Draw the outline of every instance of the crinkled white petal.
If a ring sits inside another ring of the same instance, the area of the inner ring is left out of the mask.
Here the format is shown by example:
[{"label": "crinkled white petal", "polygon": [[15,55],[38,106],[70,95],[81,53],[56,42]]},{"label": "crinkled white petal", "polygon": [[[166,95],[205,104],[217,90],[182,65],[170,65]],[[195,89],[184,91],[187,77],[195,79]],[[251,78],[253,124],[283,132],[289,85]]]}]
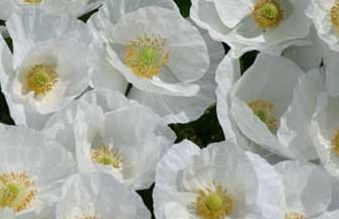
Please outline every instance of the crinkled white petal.
[{"label": "crinkled white petal", "polygon": [[332,97],[327,94],[323,92],[318,95],[316,108],[311,121],[309,129],[313,142],[319,157],[323,165],[333,176],[338,177],[339,175],[339,156],[335,152],[333,147],[332,142],[338,130],[339,125],[338,112],[339,106],[339,102],[338,97]]},{"label": "crinkled white petal", "polygon": [[50,14],[59,15],[68,15],[76,17],[78,17],[87,13],[97,8],[102,5],[103,0],[71,0],[73,1],[65,0],[43,0],[41,4],[41,9]]},{"label": "crinkled white petal", "polygon": [[309,42],[304,45],[299,45],[301,46],[294,45],[284,50],[282,55],[292,60],[297,64],[306,72],[312,69],[313,68],[319,68],[323,59],[324,55],[324,49],[322,43],[318,38],[316,34],[316,31],[312,26],[311,31],[309,38],[310,38],[310,42]]},{"label": "crinkled white petal", "polygon": [[308,127],[313,115],[316,106],[317,96],[324,87],[324,74],[321,74],[318,69],[314,69],[299,78],[298,83],[294,89],[291,103],[286,111],[282,116],[280,120],[280,126],[277,135],[281,143],[291,151],[294,156],[300,160],[305,160],[316,159],[317,155],[310,136],[309,137]]},{"label": "crinkled white petal", "polygon": [[235,59],[228,54],[222,61],[219,65],[216,71],[216,79],[217,87],[216,91],[217,101],[217,114],[219,122],[222,128],[226,138],[228,141],[232,141],[243,147],[247,146],[249,142],[242,134],[231,117],[230,110],[230,103],[229,94],[235,82],[239,79],[241,74],[240,71],[240,65],[239,61]]},{"label": "crinkled white petal", "polygon": [[338,96],[339,94],[339,90],[337,85],[337,81],[339,81],[339,77],[337,71],[339,66],[338,62],[339,54],[338,52],[332,51],[328,49],[326,49],[324,58],[324,62],[326,73],[326,87],[329,94],[333,96]]},{"label": "crinkled white petal", "polygon": [[14,73],[12,63],[13,65],[13,58],[10,49],[9,49],[1,35],[0,36],[0,80],[2,91],[5,96],[10,112],[10,113],[16,124],[20,125],[24,125],[26,124],[26,120],[23,106],[19,104],[14,101],[13,96],[9,89],[10,83],[14,78]]},{"label": "crinkled white petal", "polygon": [[76,17],[80,16],[97,8],[102,4],[103,0],[71,0],[73,1],[65,0],[44,0],[39,3],[33,3],[31,4],[24,1],[26,0],[0,0],[0,20],[6,20],[10,18],[10,16],[22,10],[29,9],[39,9],[49,14],[60,15],[67,15]]},{"label": "crinkled white petal", "polygon": [[57,205],[56,215],[56,219],[61,219],[78,218],[86,216],[96,216],[102,218],[110,218],[113,216],[118,218],[133,219],[137,218],[144,219],[150,219],[150,213],[144,205],[141,198],[133,191],[118,182],[110,175],[102,173],[89,173],[87,174],[78,174],[73,176],[66,181],[63,187],[63,192],[60,200]]},{"label": "crinkled white petal", "polygon": [[282,178],[284,183],[285,189],[287,212],[295,212],[303,214],[307,218],[311,218],[324,212],[327,208],[331,202],[332,195],[332,191],[330,179],[324,169],[316,165],[309,163],[303,163],[292,161],[283,161],[285,162],[278,163],[275,168]]},{"label": "crinkled white petal", "polygon": [[311,0],[308,7],[306,11],[306,15],[312,20],[315,27],[317,31],[319,38],[327,44],[332,50],[339,51],[339,40],[338,33],[334,25],[332,24],[331,19],[331,10],[334,5],[335,5],[336,1],[337,0],[325,0],[323,1]]}]

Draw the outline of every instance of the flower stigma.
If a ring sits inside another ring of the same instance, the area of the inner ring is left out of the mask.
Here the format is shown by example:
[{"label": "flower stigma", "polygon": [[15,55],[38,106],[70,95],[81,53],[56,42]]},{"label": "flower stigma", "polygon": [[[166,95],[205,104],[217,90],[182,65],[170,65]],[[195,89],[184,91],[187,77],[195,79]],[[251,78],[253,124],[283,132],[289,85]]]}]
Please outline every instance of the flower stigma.
[{"label": "flower stigma", "polygon": [[248,105],[252,110],[255,115],[264,123],[265,123],[269,130],[272,132],[276,131],[277,127],[277,121],[275,113],[273,104],[270,101],[262,99],[256,99],[258,100],[254,100],[248,103]]},{"label": "flower stigma", "polygon": [[15,212],[20,212],[32,206],[32,204],[36,196],[37,192],[34,182],[29,178],[26,172],[12,172],[8,173],[0,173],[0,208],[6,208],[6,207],[11,209]]},{"label": "flower stigma", "polygon": [[202,190],[199,190],[196,202],[196,212],[198,216],[199,216],[203,219],[221,219],[231,215],[234,209],[234,200],[232,195],[228,193],[228,191],[221,186],[216,186],[215,189],[210,189],[210,188]]},{"label": "flower stigma", "polygon": [[83,215],[79,217],[73,218],[76,219],[101,219],[95,214],[86,214],[84,215]]},{"label": "flower stigma", "polygon": [[34,92],[35,96],[43,96],[45,95],[52,90],[54,86],[58,80],[58,76],[54,67],[50,65],[44,64],[37,64],[39,65],[35,65],[29,69],[26,73],[26,90],[29,92]]},{"label": "flower stigma", "polygon": [[121,153],[116,150],[114,150],[110,149],[107,145],[103,145],[103,146],[91,150],[91,157],[94,162],[101,164],[105,166],[110,166],[116,169],[120,169],[122,166],[122,157]]},{"label": "flower stigma", "polygon": [[162,66],[167,64],[169,59],[169,51],[166,47],[166,39],[159,36],[149,36],[143,35],[145,36],[138,36],[135,40],[130,42],[126,49],[125,58],[125,64],[130,67],[135,75],[141,78],[145,79],[149,79],[160,74],[161,68]]},{"label": "flower stigma", "polygon": [[304,218],[303,214],[298,213],[294,212],[293,213],[289,213],[285,214],[285,219],[305,219],[305,216]]},{"label": "flower stigma", "polygon": [[270,29],[278,27],[281,22],[283,21],[284,17],[284,13],[278,1],[276,0],[257,0],[257,1],[253,9],[253,13],[252,14],[255,22],[262,28],[266,29]]}]

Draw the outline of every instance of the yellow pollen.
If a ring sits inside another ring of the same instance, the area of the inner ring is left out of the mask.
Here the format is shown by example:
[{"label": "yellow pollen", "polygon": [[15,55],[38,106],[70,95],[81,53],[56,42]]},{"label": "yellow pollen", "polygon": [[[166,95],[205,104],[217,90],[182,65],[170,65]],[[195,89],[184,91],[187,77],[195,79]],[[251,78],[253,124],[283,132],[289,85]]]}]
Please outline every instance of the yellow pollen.
[{"label": "yellow pollen", "polygon": [[257,0],[257,1],[253,9],[253,17],[256,23],[262,28],[267,29],[272,28],[276,28],[283,21],[284,17],[284,13],[278,1],[276,0]]},{"label": "yellow pollen", "polygon": [[339,156],[339,130],[337,130],[332,140],[331,141],[332,149],[334,153],[338,156]]},{"label": "yellow pollen", "polygon": [[91,150],[91,156],[93,161],[100,164],[107,166],[111,166],[114,168],[118,169],[122,167],[122,154],[115,150],[111,150],[108,146],[104,145],[104,146],[94,149]]},{"label": "yellow pollen", "polygon": [[331,22],[339,33],[339,1],[337,0],[334,4],[332,8],[331,9],[330,15],[331,21]]},{"label": "yellow pollen", "polygon": [[234,200],[231,194],[230,194],[221,186],[216,186],[215,190],[210,189],[204,190],[199,190],[196,203],[196,211],[197,215],[201,217],[203,219],[223,219],[227,216],[231,215],[234,209]]},{"label": "yellow pollen", "polygon": [[166,47],[166,39],[159,36],[140,36],[135,40],[130,42],[126,49],[125,58],[125,64],[130,67],[135,75],[141,78],[146,79],[150,79],[155,76],[159,75],[162,66],[167,64],[169,57],[169,51]]},{"label": "yellow pollen", "polygon": [[269,130],[272,132],[276,131],[277,127],[277,121],[273,105],[270,101],[262,99],[257,99],[259,100],[255,100],[248,103],[248,105],[252,110],[257,117],[264,123],[265,123]]},{"label": "yellow pollen", "polygon": [[77,219],[99,219],[99,217],[95,214],[85,214],[85,215],[78,217],[74,218]]},{"label": "yellow pollen", "polygon": [[29,178],[26,172],[13,172],[9,173],[0,173],[0,208],[6,208],[6,207],[10,208],[15,212],[19,212],[31,207],[35,197],[37,193],[34,182]]},{"label": "yellow pollen", "polygon": [[51,91],[58,79],[58,76],[53,66],[44,64],[38,64],[40,65],[35,65],[26,72],[26,88],[27,92],[34,92],[36,97],[37,96],[42,96],[46,95],[49,91]]},{"label": "yellow pollen", "polygon": [[305,219],[305,218],[302,214],[293,212],[294,213],[289,213],[285,214],[285,219]]},{"label": "yellow pollen", "polygon": [[24,2],[31,4],[37,4],[42,2],[42,0],[24,0]]}]

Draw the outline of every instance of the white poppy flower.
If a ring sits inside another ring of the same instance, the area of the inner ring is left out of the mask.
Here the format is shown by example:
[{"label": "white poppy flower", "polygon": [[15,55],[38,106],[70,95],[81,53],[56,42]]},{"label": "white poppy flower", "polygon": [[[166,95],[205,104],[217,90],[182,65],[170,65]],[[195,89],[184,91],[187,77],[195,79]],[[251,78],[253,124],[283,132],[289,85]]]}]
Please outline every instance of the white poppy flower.
[{"label": "white poppy flower", "polygon": [[284,213],[282,209],[284,203],[283,186],[280,178],[273,168],[263,159],[256,155],[249,152],[245,153],[239,149],[237,145],[231,144],[224,142],[213,144],[204,149],[200,150],[199,147],[188,141],[185,141],[181,143],[173,146],[159,163],[157,168],[155,189],[153,193],[155,214],[158,219],[213,219],[217,218],[242,219],[262,219],[283,218]]},{"label": "white poppy flower", "polygon": [[290,61],[282,57],[259,54],[255,62],[244,74],[239,80],[234,83],[235,79],[235,75],[240,75],[239,69],[232,58],[228,57],[221,63],[217,71],[217,79],[218,87],[217,92],[218,100],[217,107],[219,120],[225,133],[227,139],[237,142],[239,145],[248,146],[244,137],[265,149],[281,156],[301,159],[304,160],[317,158],[317,156],[308,133],[307,128],[313,114],[316,101],[316,96],[322,88],[324,79],[322,74],[317,70],[313,70],[306,74],[296,65]]},{"label": "white poppy flower", "polygon": [[75,153],[80,171],[84,172],[91,171],[103,171],[111,174],[118,180],[137,189],[144,189],[149,187],[154,181],[155,168],[158,161],[175,139],[175,135],[163,120],[159,116],[149,109],[132,100],[127,100],[122,94],[108,90],[95,90],[87,93],[79,100],[72,104],[67,108],[51,117],[47,122],[43,130],[47,135],[56,139],[66,145],[71,152]]},{"label": "white poppy flower", "polygon": [[78,174],[71,177],[66,181],[63,187],[63,194],[57,205],[56,215],[56,219],[102,219],[114,218],[133,219],[150,219],[151,215],[145,206],[141,198],[138,194],[119,183],[110,175],[103,173],[90,173],[86,174]]},{"label": "white poppy flower", "polygon": [[334,176],[338,178],[339,176],[339,121],[338,116],[339,102],[339,98],[330,96],[328,93],[324,92],[318,95],[317,106],[310,125],[309,130],[321,161],[325,168]]},{"label": "white poppy flower", "polygon": [[308,0],[217,0],[193,0],[191,10],[191,18],[201,27],[208,30],[212,38],[225,42],[231,46],[233,55],[238,57],[247,51],[254,49],[271,53],[280,53],[284,48],[297,43],[308,35],[309,31],[310,23],[309,19],[305,16],[304,11],[308,4]]},{"label": "white poppy flower", "polygon": [[[129,92],[128,96],[150,107],[169,122],[184,123],[198,118],[210,104],[216,100],[213,91],[215,84],[212,79],[216,66],[220,61],[224,52],[220,43],[213,42],[206,33],[202,33],[187,20],[181,17],[172,1],[165,0],[159,1],[152,0],[136,2],[130,2],[125,0],[111,1],[107,0],[97,14],[93,15],[88,22],[90,26],[107,47],[107,58],[112,66],[110,74],[115,71],[120,72],[133,87]],[[94,87],[103,87],[112,86],[114,79],[110,80],[106,73],[93,75]]]},{"label": "white poppy flower", "polygon": [[303,163],[291,161],[284,161],[275,165],[275,170],[279,173],[283,180],[286,200],[285,219],[314,219],[314,217],[324,214],[331,202],[332,196],[332,192],[331,181],[329,176],[324,169],[316,165],[309,163]]},{"label": "white poppy flower", "polygon": [[339,37],[338,33],[339,29],[339,1],[335,0],[325,0],[321,1],[317,0],[311,0],[308,7],[306,11],[306,15],[312,19],[315,27],[317,31],[319,38],[327,44],[332,50],[339,51]]},{"label": "white poppy flower", "polygon": [[21,13],[13,15],[6,23],[9,33],[13,40],[14,51],[13,56],[4,41],[0,39],[1,60],[0,75],[2,90],[8,102],[11,114],[17,124],[33,127],[38,129],[41,128],[47,118],[54,112],[66,105],[83,92],[87,87],[89,83],[89,75],[92,68],[92,56],[91,52],[88,48],[92,41],[91,35],[86,25],[72,17],[47,15],[38,10],[26,10]]},{"label": "white poppy flower", "polygon": [[6,20],[13,14],[18,12],[23,9],[32,8],[38,8],[42,10],[47,13],[57,15],[69,15],[77,17],[87,13],[97,8],[102,4],[102,0],[0,0],[0,20]]},{"label": "white poppy flower", "polygon": [[9,209],[17,215],[23,218],[33,218],[32,214],[38,214],[50,206],[56,203],[61,191],[61,182],[71,174],[75,172],[76,165],[70,153],[66,152],[62,145],[55,141],[52,141],[42,134],[27,128],[15,127],[9,127],[5,130],[1,130],[0,133],[1,138],[0,149],[0,210]]},{"label": "white poppy flower", "polygon": [[205,112],[206,108],[216,102],[215,87],[216,89],[215,76],[215,72],[217,67],[224,56],[225,51],[221,43],[218,43],[212,40],[208,35],[207,31],[200,30],[201,34],[204,38],[210,55],[210,65],[209,69],[203,78],[196,83],[201,87],[199,91],[196,95],[188,97],[173,96],[157,94],[150,92],[143,91],[133,86],[128,93],[128,97],[136,100],[144,105],[151,107],[156,112],[165,118],[168,123],[186,123],[197,119]]}]

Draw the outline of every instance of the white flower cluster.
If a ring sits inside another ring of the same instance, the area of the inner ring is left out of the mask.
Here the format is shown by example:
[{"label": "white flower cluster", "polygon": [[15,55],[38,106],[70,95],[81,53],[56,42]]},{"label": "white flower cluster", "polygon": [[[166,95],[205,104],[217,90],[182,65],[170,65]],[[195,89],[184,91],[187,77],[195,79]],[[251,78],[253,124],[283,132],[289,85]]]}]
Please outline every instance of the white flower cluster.
[{"label": "white flower cluster", "polygon": [[[0,84],[15,126],[0,124],[0,219],[151,219],[152,212],[157,219],[339,219],[339,85],[339,0],[191,0],[190,18],[183,18],[173,0],[0,0],[0,19],[6,21],[0,28]],[[198,119],[208,107],[216,102],[218,120],[226,138],[224,142],[213,143],[202,149],[188,140],[175,144],[176,135],[168,126],[174,123],[185,123]],[[149,211],[136,191],[150,188],[154,183],[153,198],[154,212]],[[243,69],[239,60],[245,53],[254,50],[259,51],[255,61],[248,69]],[[90,18],[85,22],[77,18],[86,14]],[[231,49],[225,54],[227,45]]]}]

